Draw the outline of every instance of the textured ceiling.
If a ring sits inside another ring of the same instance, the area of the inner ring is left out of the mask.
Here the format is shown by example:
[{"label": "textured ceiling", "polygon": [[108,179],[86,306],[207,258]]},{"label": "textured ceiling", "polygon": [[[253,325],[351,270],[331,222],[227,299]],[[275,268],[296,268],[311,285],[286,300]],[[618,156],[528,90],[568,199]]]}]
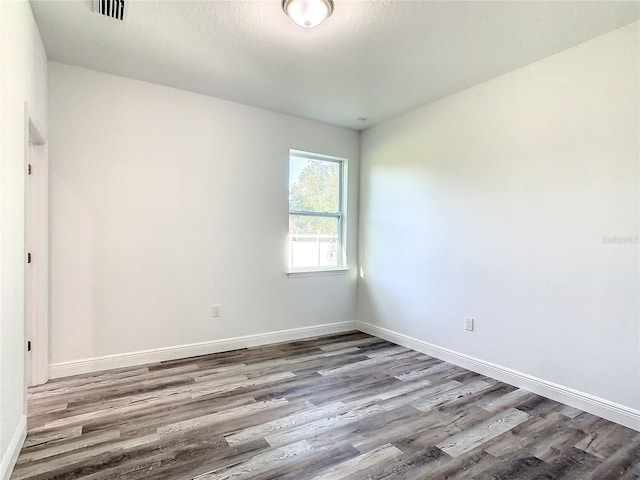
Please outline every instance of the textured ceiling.
[{"label": "textured ceiling", "polygon": [[[95,14],[91,0],[75,1],[31,1],[49,59],[100,71],[157,83],[357,129],[365,128],[385,119],[545,57],[639,19],[639,1],[362,1],[335,0],[334,14],[316,29],[304,30],[283,14],[280,0],[250,1],[127,1],[124,23]],[[355,120],[359,115],[369,118],[364,125]]]}]

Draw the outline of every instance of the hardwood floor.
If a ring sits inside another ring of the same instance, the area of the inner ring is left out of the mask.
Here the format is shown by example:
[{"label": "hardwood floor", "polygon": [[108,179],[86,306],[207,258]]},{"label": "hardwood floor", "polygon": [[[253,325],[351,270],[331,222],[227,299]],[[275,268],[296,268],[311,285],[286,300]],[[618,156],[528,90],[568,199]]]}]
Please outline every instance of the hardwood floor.
[{"label": "hardwood floor", "polygon": [[365,334],[350,333],[60,379],[29,391],[28,436],[11,479],[207,479],[305,479],[328,480],[351,479],[640,479],[640,433],[561,404]]}]

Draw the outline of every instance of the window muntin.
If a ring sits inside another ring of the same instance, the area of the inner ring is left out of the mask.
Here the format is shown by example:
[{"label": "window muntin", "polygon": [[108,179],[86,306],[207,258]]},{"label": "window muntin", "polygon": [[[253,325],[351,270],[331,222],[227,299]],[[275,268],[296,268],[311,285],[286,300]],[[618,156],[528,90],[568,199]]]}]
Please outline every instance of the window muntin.
[{"label": "window muntin", "polygon": [[335,270],[344,268],[344,244],[345,160],[343,159],[291,150],[290,154],[289,175],[289,271]]}]

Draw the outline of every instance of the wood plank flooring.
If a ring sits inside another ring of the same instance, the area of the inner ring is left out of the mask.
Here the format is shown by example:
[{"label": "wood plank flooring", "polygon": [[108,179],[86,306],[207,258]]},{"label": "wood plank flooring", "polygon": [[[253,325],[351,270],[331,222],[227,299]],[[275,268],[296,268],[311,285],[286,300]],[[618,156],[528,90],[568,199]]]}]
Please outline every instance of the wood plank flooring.
[{"label": "wood plank flooring", "polygon": [[175,479],[179,480],[268,479],[360,480],[365,479],[558,479],[627,480],[640,478],[640,433],[492,379],[359,332],[355,332],[79,376],[51,381],[29,391],[28,435],[11,480],[34,479]]}]

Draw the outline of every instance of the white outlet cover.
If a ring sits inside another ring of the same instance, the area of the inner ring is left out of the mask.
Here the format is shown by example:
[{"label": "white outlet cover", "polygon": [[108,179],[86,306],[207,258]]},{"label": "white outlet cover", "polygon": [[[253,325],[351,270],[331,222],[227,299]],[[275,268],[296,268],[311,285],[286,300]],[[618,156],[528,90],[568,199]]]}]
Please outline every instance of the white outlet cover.
[{"label": "white outlet cover", "polygon": [[474,319],[471,317],[466,317],[464,318],[465,322],[465,329],[469,331],[473,331],[474,329]]}]

